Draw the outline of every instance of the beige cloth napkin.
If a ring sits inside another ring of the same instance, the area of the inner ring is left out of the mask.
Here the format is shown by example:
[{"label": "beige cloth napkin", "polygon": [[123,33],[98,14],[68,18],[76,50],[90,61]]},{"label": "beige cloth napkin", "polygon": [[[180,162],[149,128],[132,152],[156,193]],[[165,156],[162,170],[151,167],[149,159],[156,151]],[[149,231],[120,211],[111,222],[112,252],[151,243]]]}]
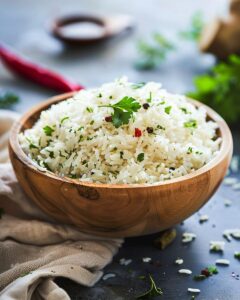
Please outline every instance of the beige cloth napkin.
[{"label": "beige cloth napkin", "polygon": [[80,284],[87,286],[91,286],[95,284],[103,274],[101,270],[110,262],[122,243],[122,239],[111,239],[95,237],[80,232],[72,226],[55,223],[28,199],[20,188],[10,164],[3,162],[8,160],[6,149],[7,143],[8,131],[12,123],[18,116],[6,111],[0,112],[0,208],[4,210],[0,222],[0,299],[3,300],[53,300],[57,299],[62,300],[71,300],[66,292],[62,289],[54,282],[54,278],[59,276],[69,278]]}]

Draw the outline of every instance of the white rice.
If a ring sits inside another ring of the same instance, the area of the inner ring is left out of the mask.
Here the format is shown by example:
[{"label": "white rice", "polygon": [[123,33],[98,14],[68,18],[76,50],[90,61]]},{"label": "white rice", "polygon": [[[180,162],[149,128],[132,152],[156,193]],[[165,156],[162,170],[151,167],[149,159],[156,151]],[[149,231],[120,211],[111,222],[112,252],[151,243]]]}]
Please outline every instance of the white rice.
[{"label": "white rice", "polygon": [[[218,153],[221,139],[216,137],[217,123],[206,120],[206,110],[202,107],[198,109],[193,105],[182,95],[174,95],[167,92],[158,83],[150,82],[141,87],[137,88],[124,77],[112,83],[105,84],[99,88],[80,91],[72,98],[52,106],[47,110],[42,112],[39,119],[34,126],[19,135],[19,141],[24,151],[36,164],[43,171],[48,169],[61,176],[66,176],[86,181],[102,183],[129,184],[144,183],[151,184],[185,175],[204,166]],[[113,109],[109,107],[98,107],[102,105],[115,104],[126,96],[134,98],[141,106],[139,110],[134,113],[128,124],[116,128],[112,122],[106,122],[105,117],[113,114]],[[43,128],[47,126],[52,128],[51,136],[47,136]],[[142,134],[139,138],[134,136],[136,128],[141,130]],[[194,121],[196,126],[186,127],[189,121]],[[144,103],[150,104],[148,109],[141,107]],[[141,154],[143,158],[140,162],[137,155]],[[151,128],[154,132],[149,134],[147,128]],[[170,111],[165,111],[170,107]]]}]

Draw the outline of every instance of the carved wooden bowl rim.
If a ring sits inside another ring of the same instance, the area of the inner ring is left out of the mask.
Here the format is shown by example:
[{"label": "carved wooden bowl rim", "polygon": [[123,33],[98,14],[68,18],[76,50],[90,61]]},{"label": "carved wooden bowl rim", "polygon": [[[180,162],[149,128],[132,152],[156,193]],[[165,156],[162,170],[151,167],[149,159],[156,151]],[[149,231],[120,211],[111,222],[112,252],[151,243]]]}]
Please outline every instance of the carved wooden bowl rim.
[{"label": "carved wooden bowl rim", "polygon": [[197,107],[203,107],[206,109],[208,117],[217,123],[219,127],[219,134],[222,138],[222,140],[219,152],[211,161],[199,169],[183,176],[154,184],[115,184],[97,183],[81,181],[77,179],[73,179],[66,177],[62,177],[49,171],[42,171],[37,168],[29,157],[23,151],[18,141],[18,135],[23,129],[26,122],[36,114],[39,116],[40,112],[46,109],[52,105],[69,98],[73,96],[76,92],[70,92],[53,97],[33,107],[27,112],[17,121],[16,121],[11,130],[10,135],[9,143],[16,156],[23,164],[34,172],[57,180],[61,182],[70,183],[87,187],[91,187],[109,189],[132,189],[136,188],[139,189],[152,188],[160,186],[167,186],[195,178],[217,166],[225,158],[232,152],[233,144],[231,132],[223,118],[212,109],[206,105],[195,100],[189,99],[188,100]]}]

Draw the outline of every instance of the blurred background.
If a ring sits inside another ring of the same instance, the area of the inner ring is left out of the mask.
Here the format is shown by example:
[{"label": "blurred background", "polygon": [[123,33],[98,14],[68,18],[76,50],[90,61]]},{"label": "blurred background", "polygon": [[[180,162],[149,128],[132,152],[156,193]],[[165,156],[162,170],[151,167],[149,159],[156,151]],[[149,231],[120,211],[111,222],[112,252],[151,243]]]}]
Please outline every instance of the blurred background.
[{"label": "blurred background", "polygon": [[[44,0],[38,1],[24,0],[0,0],[0,43],[6,46],[10,46],[12,50],[35,63],[46,67],[61,74],[86,87],[94,87],[124,75],[128,76],[131,81],[135,82],[148,81],[152,80],[162,82],[164,87],[172,92],[183,93],[192,90],[194,76],[208,71],[215,61],[214,55],[209,54],[200,54],[196,36],[191,36],[191,31],[198,30],[198,27],[213,20],[217,17],[227,16],[229,8],[229,0],[206,0],[198,1],[186,0],[182,1],[170,0],[151,0],[147,1],[131,0],[82,0],[78,1],[70,0]],[[75,15],[84,14],[96,16],[112,16],[122,14],[132,17],[133,29],[101,43],[94,43],[90,46],[83,45],[75,46],[69,46],[52,36],[50,28],[52,23],[59,17]],[[0,63],[0,84],[1,92],[10,91],[16,93],[21,99],[13,109],[23,112],[36,103],[59,92],[39,86],[21,78],[15,77]],[[160,41],[160,50],[155,48],[156,52],[160,51],[156,56],[162,56],[161,44],[168,43],[167,49],[163,49],[164,58],[158,57],[156,66],[145,69],[144,64],[150,63],[145,61],[145,56],[154,49],[143,49],[147,45],[154,43],[154,33],[158,33],[165,41]],[[190,32],[190,36],[181,36],[181,32]]]}]

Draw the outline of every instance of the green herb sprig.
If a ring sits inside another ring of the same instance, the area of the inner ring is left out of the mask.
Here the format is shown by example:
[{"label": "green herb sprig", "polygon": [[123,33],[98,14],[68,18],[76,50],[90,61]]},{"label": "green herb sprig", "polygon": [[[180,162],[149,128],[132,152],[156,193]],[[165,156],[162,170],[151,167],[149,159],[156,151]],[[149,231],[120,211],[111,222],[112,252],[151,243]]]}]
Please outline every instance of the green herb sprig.
[{"label": "green herb sprig", "polygon": [[47,127],[46,125],[43,129],[44,133],[48,136],[52,136],[52,134],[54,131],[55,130],[51,127],[47,125]]},{"label": "green herb sprig", "polygon": [[124,124],[128,124],[130,119],[133,115],[133,113],[138,111],[141,107],[141,105],[135,99],[131,97],[126,96],[123,98],[118,102],[114,104],[104,105],[98,106],[101,107],[109,107],[113,109],[112,120],[113,125],[117,128]]},{"label": "green herb sprig", "polygon": [[3,109],[7,109],[12,108],[12,106],[18,103],[20,99],[18,96],[11,92],[8,92],[2,95],[0,95],[0,108]]},{"label": "green herb sprig", "polygon": [[195,91],[187,93],[187,96],[199,100],[204,103],[208,105],[218,112],[227,122],[234,124],[239,120],[240,116],[240,97],[239,99],[240,91],[240,56],[234,55],[230,55],[227,62],[219,62],[216,66],[212,67],[209,73],[195,77],[194,82],[195,87]]},{"label": "green herb sprig", "polygon": [[180,32],[179,35],[181,38],[192,41],[196,42],[197,41],[200,39],[203,29],[205,25],[205,21],[204,23],[202,12],[198,11],[192,17],[190,25],[188,30]]},{"label": "green herb sprig", "polygon": [[162,288],[157,287],[157,286],[152,276],[150,275],[149,274],[150,286],[149,290],[142,294],[136,297],[136,299],[148,299],[161,295],[163,295],[163,293],[161,289]]},{"label": "green herb sprig", "polygon": [[151,42],[149,43],[143,40],[140,40],[137,44],[137,50],[139,54],[139,58],[134,64],[137,69],[142,70],[148,70],[153,69],[159,66],[165,59],[168,53],[175,49],[174,45],[161,34],[159,33],[153,33],[151,37]]}]

